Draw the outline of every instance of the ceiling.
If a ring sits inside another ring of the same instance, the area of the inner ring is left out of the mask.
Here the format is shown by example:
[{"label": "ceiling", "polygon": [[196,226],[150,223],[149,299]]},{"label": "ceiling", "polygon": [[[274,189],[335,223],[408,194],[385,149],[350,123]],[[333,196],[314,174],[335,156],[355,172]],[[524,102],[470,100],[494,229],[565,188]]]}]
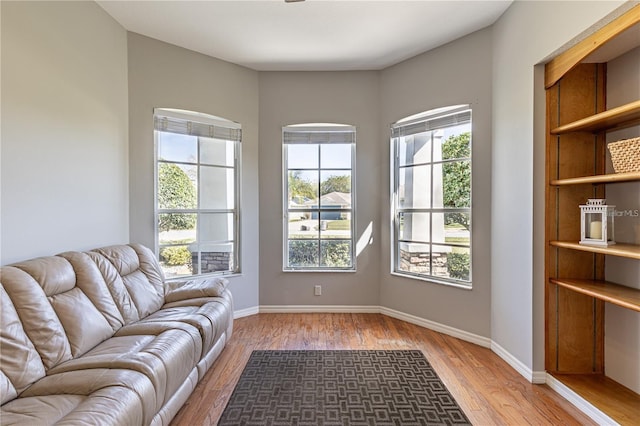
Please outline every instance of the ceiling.
[{"label": "ceiling", "polygon": [[260,71],[277,70],[321,71],[326,70],[375,70],[387,67],[493,24],[510,5],[511,1],[498,0],[444,1],[420,0],[371,1],[363,0],[310,0],[286,4],[284,0],[170,1],[157,0],[137,1],[114,1],[104,0],[96,2],[127,30]]}]

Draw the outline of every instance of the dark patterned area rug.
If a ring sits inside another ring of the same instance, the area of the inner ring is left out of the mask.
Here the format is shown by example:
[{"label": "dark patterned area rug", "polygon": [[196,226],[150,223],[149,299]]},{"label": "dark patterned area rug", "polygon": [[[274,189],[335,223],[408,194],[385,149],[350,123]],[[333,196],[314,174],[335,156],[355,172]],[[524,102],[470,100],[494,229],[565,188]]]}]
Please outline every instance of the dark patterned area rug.
[{"label": "dark patterned area rug", "polygon": [[421,352],[417,350],[349,350],[303,351],[290,350],[286,351],[254,351],[251,356],[232,394],[219,422],[219,426],[242,425],[250,426],[321,425],[377,425],[470,425],[469,420]]}]

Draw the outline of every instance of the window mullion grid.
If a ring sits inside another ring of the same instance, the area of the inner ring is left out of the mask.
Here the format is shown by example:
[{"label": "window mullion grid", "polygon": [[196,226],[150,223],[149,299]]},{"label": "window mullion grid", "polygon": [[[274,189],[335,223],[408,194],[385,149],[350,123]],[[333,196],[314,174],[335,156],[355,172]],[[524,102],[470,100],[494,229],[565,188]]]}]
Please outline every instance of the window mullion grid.
[{"label": "window mullion grid", "polygon": [[196,245],[198,264],[198,270],[192,272],[197,275],[201,274],[201,269],[202,261],[201,257],[200,240],[201,214],[201,193],[202,189],[201,180],[201,162],[200,164],[201,155],[200,151],[201,145],[200,137],[197,137],[196,154],[197,158],[196,159],[197,168],[196,172],[197,194],[197,200],[196,204],[197,208],[196,221]]},{"label": "window mullion grid", "polygon": [[322,211],[321,198],[321,187],[322,183],[321,179],[322,173],[322,150],[321,152],[322,143],[317,143],[318,155],[318,185],[317,189],[318,199],[318,223],[317,248],[318,262],[317,267],[320,268],[322,264],[322,249],[321,251],[322,239],[321,218]]},{"label": "window mullion grid", "polygon": [[434,152],[435,154],[434,146],[435,142],[433,136],[435,131],[431,131],[429,134],[431,139],[430,144],[431,153],[430,156],[431,161],[430,172],[430,187],[428,190],[430,191],[430,195],[429,234],[429,275],[433,277],[433,212],[434,208],[433,204],[434,194]]}]

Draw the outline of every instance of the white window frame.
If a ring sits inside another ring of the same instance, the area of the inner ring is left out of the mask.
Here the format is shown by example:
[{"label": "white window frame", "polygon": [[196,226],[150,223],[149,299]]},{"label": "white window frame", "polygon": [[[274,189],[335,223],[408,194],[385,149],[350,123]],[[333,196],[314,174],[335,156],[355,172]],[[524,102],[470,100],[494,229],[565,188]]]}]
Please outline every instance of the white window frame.
[{"label": "white window frame", "polygon": [[[344,124],[311,123],[291,125],[283,127],[283,197],[283,272],[356,272],[356,266],[356,179],[356,127]],[[303,209],[290,209],[288,197],[289,191],[289,170],[304,171],[318,171],[318,197],[320,197],[321,174],[322,170],[348,170],[351,174],[351,208],[324,208],[320,206]],[[333,266],[321,266],[322,261],[321,248],[322,241],[343,240],[348,239],[334,239],[322,238],[322,230],[318,234],[318,238],[294,239],[289,239],[289,218],[291,212],[317,214],[319,223],[323,213],[345,213],[350,215],[350,257],[351,265],[343,267]],[[330,167],[324,168],[319,164],[317,168],[299,169],[288,169],[288,146],[292,144],[317,144],[320,151],[320,146],[332,143],[349,143],[351,147],[351,165],[349,169],[343,168],[338,169]],[[290,240],[303,241],[318,241],[318,266],[289,266],[289,244]]]},{"label": "white window frame", "polygon": [[[472,144],[473,134],[472,129],[469,145],[469,157],[449,160],[434,160],[432,142],[429,160],[422,163],[416,163],[401,165],[399,144],[402,137],[429,131],[443,129],[466,123],[472,128],[472,111],[470,105],[457,105],[428,111],[405,118],[391,125],[390,185],[391,193],[391,274],[430,282],[468,289],[472,289],[472,261],[473,257],[472,242],[472,200],[473,194],[470,175],[469,189],[471,200],[469,207],[460,208],[434,207],[433,188],[434,184],[433,173],[434,166],[463,161],[468,161],[472,170]],[[428,185],[430,205],[428,208],[400,207],[400,169],[407,169],[423,165],[430,165],[431,177]],[[431,255],[433,246],[461,247],[469,249],[469,272],[468,281],[456,278],[445,277],[433,274],[434,262]],[[469,217],[469,241],[468,246],[463,244],[435,242],[433,236],[433,215],[443,213],[467,213]],[[401,254],[401,244],[425,245],[429,247],[429,262],[428,273],[409,271],[400,267],[402,261]],[[421,241],[414,239],[401,239],[401,216],[412,213],[428,213],[431,222],[428,233],[429,237],[425,240]]]},{"label": "white window frame", "polygon": [[[164,245],[160,243],[159,223],[160,215],[168,213],[188,213],[196,215],[196,241],[188,244],[198,253],[197,260],[198,270],[191,275],[181,275],[169,278],[182,279],[198,276],[206,276],[233,275],[241,273],[241,192],[241,150],[242,128],[240,124],[226,119],[207,114],[185,110],[165,108],[154,108],[154,217],[155,251],[157,258],[160,259],[160,250],[165,247],[185,245],[183,244],[168,244]],[[198,171],[197,181],[200,188],[200,167],[232,169],[234,181],[233,190],[233,208],[223,209],[206,209],[200,207],[200,194],[197,195],[197,206],[193,209],[160,209],[158,205],[158,170],[161,163],[173,164],[187,166],[195,166]],[[180,161],[164,160],[159,158],[159,132],[164,132],[224,140],[233,144],[233,166],[214,165],[201,163],[200,156],[200,143],[198,143],[198,158],[194,161]],[[212,241],[201,241],[200,215],[213,213],[226,213],[231,215],[232,239]],[[233,248],[229,256],[229,269],[216,271],[202,272],[202,253],[206,252],[205,245],[218,245],[231,243]]]}]

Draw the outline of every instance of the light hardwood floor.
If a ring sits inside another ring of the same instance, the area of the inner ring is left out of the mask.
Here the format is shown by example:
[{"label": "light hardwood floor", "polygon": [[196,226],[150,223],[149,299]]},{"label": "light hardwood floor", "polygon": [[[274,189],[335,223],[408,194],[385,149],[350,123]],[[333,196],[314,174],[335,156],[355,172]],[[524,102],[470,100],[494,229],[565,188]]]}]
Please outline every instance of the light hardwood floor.
[{"label": "light hardwood floor", "polygon": [[474,425],[591,425],[596,424],[547,386],[531,384],[489,349],[380,314],[259,314],[235,320],[233,335],[223,352],[195,390],[173,421],[172,426],[216,425],[219,418],[253,349],[307,349],[311,350],[332,349],[418,349],[422,351]]}]

